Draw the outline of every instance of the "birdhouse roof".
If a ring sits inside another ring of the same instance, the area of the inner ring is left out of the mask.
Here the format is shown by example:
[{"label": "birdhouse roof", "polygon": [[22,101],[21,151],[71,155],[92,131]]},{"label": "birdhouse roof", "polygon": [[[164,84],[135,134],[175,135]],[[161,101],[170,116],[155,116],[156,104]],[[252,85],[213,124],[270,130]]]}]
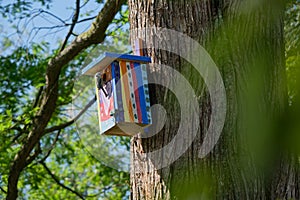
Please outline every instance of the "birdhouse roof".
[{"label": "birdhouse roof", "polygon": [[122,54],[107,52],[104,53],[104,54],[93,61],[82,70],[82,74],[84,75],[93,76],[98,72],[103,70],[113,62],[113,61],[118,60],[118,61],[121,60],[133,62],[142,63],[149,63],[151,62],[151,58],[149,57],[133,55],[126,54]]}]

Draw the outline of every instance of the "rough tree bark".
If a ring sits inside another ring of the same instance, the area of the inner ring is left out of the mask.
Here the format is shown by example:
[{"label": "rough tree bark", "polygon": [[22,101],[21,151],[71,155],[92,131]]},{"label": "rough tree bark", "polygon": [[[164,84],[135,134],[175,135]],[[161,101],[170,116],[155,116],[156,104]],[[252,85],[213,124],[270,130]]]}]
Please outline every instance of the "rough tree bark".
[{"label": "rough tree bark", "polygon": [[[199,101],[200,113],[200,129],[196,138],[188,150],[172,165],[158,170],[151,160],[140,160],[142,152],[150,152],[166,145],[176,134],[180,117],[178,105],[166,90],[158,86],[152,87],[152,101],[164,105],[169,115],[163,130],[151,138],[134,137],[131,142],[131,199],[197,199],[201,198],[208,199],[212,198],[223,199],[259,199],[292,198],[299,199],[299,173],[296,158],[292,159],[279,143],[284,139],[283,134],[273,126],[278,120],[286,108],[286,99],[283,30],[283,2],[279,0],[271,3],[267,1],[207,0],[163,0],[157,1],[129,0],[130,16],[130,24],[132,29],[140,29],[153,26],[169,28],[186,34],[198,41],[205,47],[219,67],[226,88],[227,98],[227,113],[225,125],[220,139],[213,151],[203,159],[198,159],[198,153],[209,121],[211,112],[209,94],[200,86],[201,80],[193,76],[194,72],[179,56],[157,49],[148,48],[147,53],[154,62],[171,66],[189,78],[197,94],[201,97]],[[153,42],[146,37],[139,36],[148,43]],[[184,48],[179,44],[178,48]],[[156,68],[151,71],[160,70]]]}]

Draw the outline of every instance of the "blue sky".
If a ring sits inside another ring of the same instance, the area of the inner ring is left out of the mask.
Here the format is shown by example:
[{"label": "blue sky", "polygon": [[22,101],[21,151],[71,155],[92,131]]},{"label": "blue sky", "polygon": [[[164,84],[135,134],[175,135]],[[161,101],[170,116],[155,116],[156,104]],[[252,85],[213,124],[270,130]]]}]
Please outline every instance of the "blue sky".
[{"label": "blue sky", "polygon": [[[50,43],[52,48],[57,48],[57,42],[65,37],[68,31],[69,27],[64,27],[53,29],[40,29],[35,36],[38,27],[45,27],[58,26],[63,25],[61,21],[50,15],[49,12],[63,20],[66,20],[67,23],[71,23],[75,5],[75,0],[53,0],[49,9],[39,3],[33,3],[32,8],[29,12],[36,14],[42,10],[45,11],[40,15],[30,20],[14,20],[11,24],[7,18],[0,17],[0,41],[7,37],[11,40],[18,46],[22,45],[29,46],[31,42],[35,42],[46,41]],[[90,0],[85,6],[81,8],[81,13],[80,19],[89,18],[87,17],[95,16],[101,9],[102,5],[95,2],[95,0]],[[74,32],[77,34],[81,33],[89,28],[91,21],[86,21],[88,22],[81,23],[76,26]],[[4,0],[0,1],[1,5],[4,6],[13,2],[13,1]],[[16,29],[12,28],[18,25],[19,23],[19,28],[22,32],[22,34],[16,34]],[[90,11],[90,15],[86,15],[84,14]],[[83,5],[85,1],[81,1],[81,5]],[[3,51],[3,46],[0,52],[1,54]]]}]

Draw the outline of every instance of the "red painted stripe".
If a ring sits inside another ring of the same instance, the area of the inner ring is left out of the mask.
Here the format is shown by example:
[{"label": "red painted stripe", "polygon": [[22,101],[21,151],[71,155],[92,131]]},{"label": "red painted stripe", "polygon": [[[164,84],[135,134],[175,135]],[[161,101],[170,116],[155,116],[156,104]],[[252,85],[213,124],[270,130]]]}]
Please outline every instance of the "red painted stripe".
[{"label": "red painted stripe", "polygon": [[136,101],[136,104],[138,116],[138,122],[141,123],[142,123],[142,114],[140,104],[140,99],[138,89],[138,84],[136,76],[136,73],[134,68],[134,64],[132,61],[130,64],[132,75],[134,90],[135,97]]}]

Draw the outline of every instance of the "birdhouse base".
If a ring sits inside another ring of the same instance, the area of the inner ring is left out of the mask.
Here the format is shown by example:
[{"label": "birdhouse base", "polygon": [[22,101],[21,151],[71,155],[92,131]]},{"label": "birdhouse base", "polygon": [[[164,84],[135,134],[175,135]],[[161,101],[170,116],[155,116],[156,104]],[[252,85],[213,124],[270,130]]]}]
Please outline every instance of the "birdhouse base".
[{"label": "birdhouse base", "polygon": [[141,123],[139,123],[121,122],[110,129],[103,133],[103,135],[118,136],[132,136],[136,135],[140,133],[143,133],[144,129],[145,128],[149,126],[150,125],[146,125]]}]

